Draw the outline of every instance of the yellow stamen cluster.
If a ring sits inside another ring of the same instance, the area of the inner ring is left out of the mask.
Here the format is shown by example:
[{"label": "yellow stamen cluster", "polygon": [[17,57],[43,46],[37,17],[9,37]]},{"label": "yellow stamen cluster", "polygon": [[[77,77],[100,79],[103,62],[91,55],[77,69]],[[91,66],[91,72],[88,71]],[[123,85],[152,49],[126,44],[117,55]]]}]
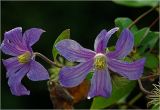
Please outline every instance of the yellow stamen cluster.
[{"label": "yellow stamen cluster", "polygon": [[17,57],[20,64],[21,63],[25,63],[29,62],[29,61],[31,57],[31,53],[28,51],[24,52],[26,53],[20,55]]},{"label": "yellow stamen cluster", "polygon": [[94,65],[95,69],[100,70],[104,69],[106,66],[106,60],[107,60],[105,55],[100,53],[99,53],[95,56],[94,61]]}]

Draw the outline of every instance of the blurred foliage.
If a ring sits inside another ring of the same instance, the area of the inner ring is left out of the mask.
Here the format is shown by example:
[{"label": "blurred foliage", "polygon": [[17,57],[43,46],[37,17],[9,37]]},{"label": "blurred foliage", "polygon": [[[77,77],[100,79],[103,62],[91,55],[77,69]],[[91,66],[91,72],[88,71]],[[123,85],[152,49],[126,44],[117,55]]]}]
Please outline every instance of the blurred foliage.
[{"label": "blurred foliage", "polygon": [[145,38],[148,33],[150,29],[151,28],[146,27],[144,28],[143,28],[139,30],[134,34],[134,38],[135,42],[134,41],[134,46],[138,47],[141,43],[144,38]]},{"label": "blurred foliage", "polygon": [[125,0],[113,0],[114,3],[115,1],[115,3],[127,6],[138,7],[146,6],[150,6],[154,7],[154,6],[158,5],[159,0],[131,0],[133,1]]},{"label": "blurred foliage", "polygon": [[[124,28],[128,28],[129,25],[133,22],[130,18],[120,17],[121,18],[116,18],[115,21],[114,21],[116,26],[120,28],[120,33]],[[133,25],[130,30],[134,33],[135,32],[138,30],[137,26],[135,25]]]},{"label": "blurred foliage", "polygon": [[142,41],[140,45],[140,48],[138,50],[140,54],[142,54],[146,52],[147,51],[151,51],[153,49],[159,38],[160,33],[158,32],[149,31],[149,32]]},{"label": "blurred foliage", "polygon": [[150,69],[157,69],[158,67],[158,63],[159,63],[158,59],[156,55],[150,53],[146,53],[145,56],[147,60],[146,59],[145,67],[149,68]]}]

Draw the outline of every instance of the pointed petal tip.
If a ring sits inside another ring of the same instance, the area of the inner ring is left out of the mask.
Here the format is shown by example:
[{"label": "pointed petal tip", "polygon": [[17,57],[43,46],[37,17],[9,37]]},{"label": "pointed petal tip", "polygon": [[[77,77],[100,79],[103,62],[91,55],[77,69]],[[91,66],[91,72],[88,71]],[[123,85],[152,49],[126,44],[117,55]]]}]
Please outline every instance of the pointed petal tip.
[{"label": "pointed petal tip", "polygon": [[38,41],[39,41],[40,38],[43,33],[44,31],[45,33],[45,30],[38,28],[29,28],[31,29],[26,30],[23,35],[23,40],[24,44],[29,45],[27,46],[32,46],[34,44]]},{"label": "pointed petal tip", "polygon": [[16,92],[11,91],[12,95],[19,96],[21,96],[30,95],[30,91],[29,90],[19,93],[21,92],[18,93],[14,93]]},{"label": "pointed petal tip", "polygon": [[36,29],[39,29],[42,33],[47,31],[44,30],[39,28],[38,28]]},{"label": "pointed petal tip", "polygon": [[113,29],[118,31],[119,29],[119,27],[117,27],[113,28]]},{"label": "pointed petal tip", "polygon": [[31,28],[27,30],[32,30],[39,31],[41,33],[47,32],[46,31],[40,28]]},{"label": "pointed petal tip", "polygon": [[22,31],[22,27],[16,27],[10,30],[5,32],[4,35],[5,35],[11,32],[16,31]]},{"label": "pointed petal tip", "polygon": [[107,30],[106,29],[102,29],[100,33],[103,32],[107,32]]}]

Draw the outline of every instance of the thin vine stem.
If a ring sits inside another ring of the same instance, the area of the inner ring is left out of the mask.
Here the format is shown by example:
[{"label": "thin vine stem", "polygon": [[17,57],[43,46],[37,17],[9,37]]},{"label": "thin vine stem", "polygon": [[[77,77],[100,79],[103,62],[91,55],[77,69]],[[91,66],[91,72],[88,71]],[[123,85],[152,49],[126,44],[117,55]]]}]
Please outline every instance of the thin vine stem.
[{"label": "thin vine stem", "polygon": [[144,88],[142,84],[140,79],[138,79],[138,83],[140,88],[143,93],[148,94],[152,94],[152,93]]},{"label": "thin vine stem", "polygon": [[155,24],[159,19],[159,15],[151,24],[149,27],[150,28],[155,25]]},{"label": "thin vine stem", "polygon": [[34,55],[40,57],[41,58],[48,63],[59,68],[62,68],[63,66],[52,61],[42,54],[38,52],[34,52]]},{"label": "thin vine stem", "polygon": [[137,100],[143,96],[143,93],[141,91],[140,93],[133,98],[133,99],[128,102],[128,105],[133,105]]},{"label": "thin vine stem", "polygon": [[156,6],[154,7],[149,10],[145,12],[132,22],[128,27],[129,28],[130,28],[135,24],[141,19],[144,17],[156,8],[158,7]]},{"label": "thin vine stem", "polygon": [[141,76],[141,80],[143,80],[151,78],[158,76],[160,76],[160,74],[153,74],[155,75],[150,75],[142,77]]}]

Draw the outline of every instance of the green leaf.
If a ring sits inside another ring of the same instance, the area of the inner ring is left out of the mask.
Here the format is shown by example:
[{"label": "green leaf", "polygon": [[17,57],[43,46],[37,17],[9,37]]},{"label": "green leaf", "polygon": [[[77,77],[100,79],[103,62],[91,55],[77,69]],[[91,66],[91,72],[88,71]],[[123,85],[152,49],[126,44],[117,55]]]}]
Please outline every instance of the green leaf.
[{"label": "green leaf", "polygon": [[115,46],[111,46],[111,47],[106,48],[106,52],[109,51],[114,51],[115,50]]},{"label": "green leaf", "polygon": [[131,0],[133,1],[125,0],[113,0],[114,3],[115,1],[115,3],[127,6],[136,7],[149,6],[153,6],[151,7],[158,5],[158,0]]},{"label": "green leaf", "polygon": [[[121,31],[125,28],[129,28],[127,27],[133,22],[130,18],[120,17],[118,18],[116,18],[114,22],[116,23],[114,24],[120,28],[120,32]],[[131,27],[131,31],[134,33],[139,30],[138,29],[136,26],[136,25],[134,25]]]},{"label": "green leaf", "polygon": [[117,103],[121,101],[121,103],[123,98],[123,102],[129,94],[134,88],[136,83],[134,82],[136,81],[131,81],[124,78],[118,76],[114,76],[113,78],[112,85],[112,93],[111,97],[107,98],[99,97],[95,97],[92,103],[91,108],[92,109],[100,109],[108,107],[113,104]]},{"label": "green leaf", "polygon": [[143,28],[140,30],[136,32],[135,31],[134,38],[134,46],[137,46],[135,47],[139,46],[143,39],[148,35],[150,28],[146,27],[144,28]]},{"label": "green leaf", "polygon": [[158,68],[158,62],[159,64],[158,59],[154,54],[148,53],[146,55],[145,53],[146,60],[145,67],[152,69],[154,69]]},{"label": "green leaf", "polygon": [[150,49],[149,50],[153,49],[155,45],[158,40],[159,36],[160,33],[158,32],[154,32],[150,31],[147,35],[142,41],[140,45],[141,48],[138,49],[139,53],[141,53],[141,54],[145,52],[146,49]]},{"label": "green leaf", "polygon": [[58,37],[54,43],[52,51],[53,57],[56,62],[56,58],[58,54],[57,48],[56,50],[55,45],[60,41],[65,39],[69,39],[70,37],[70,29],[67,29],[63,31]]},{"label": "green leaf", "polygon": [[92,72],[89,72],[86,78],[87,80],[91,80],[92,76],[93,76],[94,72],[90,71]]},{"label": "green leaf", "polygon": [[132,62],[133,61],[130,57],[126,57],[122,60],[128,62]]}]

